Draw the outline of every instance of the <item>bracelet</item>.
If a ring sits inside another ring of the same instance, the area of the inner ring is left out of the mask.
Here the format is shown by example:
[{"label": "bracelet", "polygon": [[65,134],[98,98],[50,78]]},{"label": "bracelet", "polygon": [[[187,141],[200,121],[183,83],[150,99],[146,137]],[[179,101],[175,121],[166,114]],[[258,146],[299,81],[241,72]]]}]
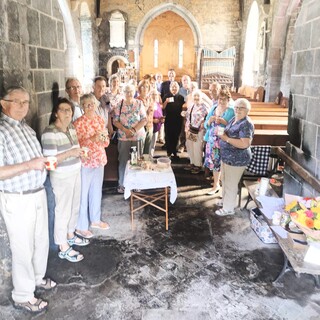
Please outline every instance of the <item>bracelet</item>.
[{"label": "bracelet", "polygon": [[132,131],[133,129],[135,133],[136,131],[137,130],[133,127],[131,127]]}]

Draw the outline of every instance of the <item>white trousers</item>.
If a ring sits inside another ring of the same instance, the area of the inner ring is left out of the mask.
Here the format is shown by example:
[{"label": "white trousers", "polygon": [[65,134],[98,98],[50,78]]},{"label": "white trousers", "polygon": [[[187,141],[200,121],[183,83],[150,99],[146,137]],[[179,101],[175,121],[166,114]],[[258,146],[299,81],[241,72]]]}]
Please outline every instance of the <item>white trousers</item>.
[{"label": "white trousers", "polygon": [[[200,132],[199,130],[197,137],[197,141],[195,142],[192,141],[187,138],[186,139],[186,144],[187,152],[190,158],[190,164],[192,164],[198,167],[202,167],[203,153],[203,130],[201,130]],[[188,133],[186,133],[186,137],[188,137]]]},{"label": "white trousers", "polygon": [[233,211],[237,205],[238,184],[244,171],[246,166],[237,167],[228,165],[221,161],[221,172],[222,188],[223,209],[229,211]]},{"label": "white trousers", "polygon": [[13,284],[12,299],[18,303],[30,301],[34,296],[35,287],[40,284],[46,272],[49,246],[47,201],[45,189],[36,193],[27,195],[13,194],[7,194],[0,191],[0,210],[3,216],[6,226],[9,238],[12,255],[12,278]]},{"label": "white trousers", "polygon": [[55,200],[56,206],[55,206],[54,229],[54,240],[56,245],[62,245],[67,243],[67,234],[74,232],[77,224],[79,213],[80,204],[81,186],[81,173],[80,169],[70,176],[62,178],[54,174],[50,175],[50,179],[53,190],[55,196]]}]

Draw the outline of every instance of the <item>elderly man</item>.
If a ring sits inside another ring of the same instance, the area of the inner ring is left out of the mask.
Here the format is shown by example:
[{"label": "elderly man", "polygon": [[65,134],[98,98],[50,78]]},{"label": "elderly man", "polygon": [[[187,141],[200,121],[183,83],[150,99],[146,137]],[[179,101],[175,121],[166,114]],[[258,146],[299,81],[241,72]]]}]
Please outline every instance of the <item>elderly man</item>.
[{"label": "elderly man", "polygon": [[49,279],[43,279],[46,272],[49,245],[48,232],[48,220],[46,192],[43,186],[46,176],[45,163],[46,159],[42,156],[40,144],[37,139],[34,131],[26,124],[24,119],[28,112],[30,100],[28,92],[22,87],[10,87],[1,99],[0,128],[0,210],[5,222],[12,252],[12,276],[13,286],[12,297],[15,307],[24,309],[34,313],[41,312],[47,308],[48,303],[41,299],[37,299],[34,295],[35,288],[40,287],[46,289],[50,289],[56,286],[56,283]]},{"label": "elderly man", "polygon": [[65,90],[69,97],[69,100],[73,103],[74,107],[74,113],[72,121],[74,122],[75,120],[83,115],[83,111],[80,106],[80,99],[82,95],[82,87],[80,81],[76,78],[68,78],[65,85]]},{"label": "elderly man", "polygon": [[109,133],[110,135],[113,131],[112,122],[111,123],[111,118],[109,115],[111,108],[109,103],[109,99],[106,94],[107,86],[107,81],[105,77],[101,76],[97,76],[94,80],[93,87],[93,93],[96,99],[100,102],[96,110],[96,112],[99,116],[103,118],[105,122],[105,127],[108,128]]}]

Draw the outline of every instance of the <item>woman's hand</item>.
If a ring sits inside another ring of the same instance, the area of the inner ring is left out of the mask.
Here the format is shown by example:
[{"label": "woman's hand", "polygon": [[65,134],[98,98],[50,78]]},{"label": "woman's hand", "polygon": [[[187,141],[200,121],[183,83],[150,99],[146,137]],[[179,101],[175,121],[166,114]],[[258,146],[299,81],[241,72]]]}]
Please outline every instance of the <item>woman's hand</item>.
[{"label": "woman's hand", "polygon": [[74,148],[67,151],[67,158],[70,157],[80,157],[80,156],[82,153],[83,152],[81,148]]},{"label": "woman's hand", "polygon": [[156,118],[154,118],[153,121],[153,123],[158,124],[160,121],[160,119]]},{"label": "woman's hand", "polygon": [[124,128],[124,130],[123,130],[126,135],[126,138],[132,138],[135,134],[135,133],[133,129]]}]

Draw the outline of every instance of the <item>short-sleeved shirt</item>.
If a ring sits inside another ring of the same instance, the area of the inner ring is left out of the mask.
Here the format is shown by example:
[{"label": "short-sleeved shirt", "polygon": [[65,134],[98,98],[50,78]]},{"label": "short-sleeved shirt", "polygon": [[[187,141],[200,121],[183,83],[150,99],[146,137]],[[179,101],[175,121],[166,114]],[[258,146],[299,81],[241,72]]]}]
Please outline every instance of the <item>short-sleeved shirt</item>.
[{"label": "short-sleeved shirt", "polygon": [[[25,162],[38,157],[42,157],[41,146],[37,138],[34,130],[26,124],[25,120],[19,121],[13,119],[2,113],[0,117],[0,166],[6,166],[18,164]],[[47,174],[46,170],[41,171],[39,170],[31,170],[24,173],[8,179],[0,180],[0,190],[3,190],[11,192],[17,192],[33,190],[37,189],[43,186]]]},{"label": "short-sleeved shirt", "polygon": [[[229,165],[234,166],[246,166],[250,163],[251,157],[251,147],[244,149],[237,148],[230,144],[225,141],[221,140],[220,143],[221,158],[223,162]],[[244,138],[248,138],[252,139],[254,132],[254,126],[250,118],[247,116],[234,123],[235,117],[230,120],[226,127],[225,131],[226,135],[230,138],[237,138],[235,139]]]},{"label": "short-sleeved shirt", "polygon": [[[75,148],[80,148],[79,144],[76,131],[71,123],[67,129],[67,132],[64,132],[52,123],[45,129],[41,137],[41,141],[43,150],[43,154],[46,156],[56,156],[62,153]],[[55,171],[50,171],[50,175],[63,175],[65,176],[81,169],[81,162],[79,157],[70,157],[59,163]]]},{"label": "short-sleeved shirt", "polygon": [[[120,122],[124,127],[129,128],[135,127],[138,123],[146,118],[146,111],[142,101],[133,98],[133,103],[127,105],[123,99],[114,110],[114,121]],[[143,140],[146,134],[143,126],[141,129],[137,131],[133,137],[127,138],[125,132],[119,129],[118,130],[118,139],[122,141],[130,141]]]},{"label": "short-sleeved shirt", "polygon": [[84,114],[83,116],[77,119],[74,123],[78,138],[80,146],[83,147],[88,147],[89,149],[88,158],[81,158],[82,166],[89,168],[95,168],[103,166],[107,163],[107,160],[105,148],[110,144],[108,139],[105,143],[93,141],[90,138],[95,135],[99,131],[103,131],[105,127],[104,120],[100,117],[96,115],[91,119]]},{"label": "short-sleeved shirt", "polygon": [[[189,105],[189,106],[186,113],[186,125],[185,123],[186,131],[190,124],[194,127],[199,128],[201,124],[202,123],[203,123],[208,112],[209,111],[207,105],[203,103],[199,103],[201,104],[197,104]],[[190,114],[191,116],[191,123],[190,120]]]}]

